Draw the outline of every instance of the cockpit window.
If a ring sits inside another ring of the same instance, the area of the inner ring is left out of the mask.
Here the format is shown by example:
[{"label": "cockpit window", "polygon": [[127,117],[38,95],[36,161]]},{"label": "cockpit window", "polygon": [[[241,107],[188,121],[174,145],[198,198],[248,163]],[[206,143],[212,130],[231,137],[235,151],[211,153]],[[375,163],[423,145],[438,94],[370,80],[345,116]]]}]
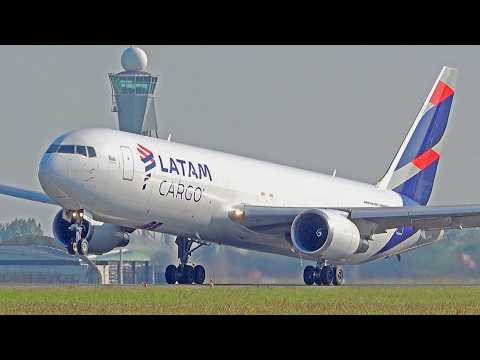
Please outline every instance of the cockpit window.
[{"label": "cockpit window", "polygon": [[58,150],[59,153],[64,153],[73,154],[75,153],[74,149],[74,145],[61,145],[59,149]]},{"label": "cockpit window", "polygon": [[89,157],[96,157],[96,153],[93,147],[89,146],[87,146],[88,153]]},{"label": "cockpit window", "polygon": [[81,146],[77,145],[76,148],[76,153],[82,155],[86,157],[87,155],[86,147],[85,146]]},{"label": "cockpit window", "polygon": [[91,157],[96,157],[96,153],[94,148],[90,146],[80,145],[67,145],[53,144],[47,149],[46,153],[53,153],[76,154],[81,155],[83,156],[93,158]]},{"label": "cockpit window", "polygon": [[51,145],[50,145],[46,152],[47,153],[53,153],[57,152],[57,151],[60,146],[59,144],[53,144]]}]

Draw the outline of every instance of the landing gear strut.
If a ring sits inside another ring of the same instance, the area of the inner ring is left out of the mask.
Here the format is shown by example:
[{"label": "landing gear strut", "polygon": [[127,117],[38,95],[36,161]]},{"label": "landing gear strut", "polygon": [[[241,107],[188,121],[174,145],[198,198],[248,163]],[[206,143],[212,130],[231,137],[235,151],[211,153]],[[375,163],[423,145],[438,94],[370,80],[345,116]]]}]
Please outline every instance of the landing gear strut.
[{"label": "landing gear strut", "polygon": [[[172,265],[167,266],[165,273],[165,279],[168,284],[174,284],[177,282],[180,284],[203,284],[205,279],[205,268],[200,265],[193,266],[189,264],[192,252],[206,244],[187,237],[182,237],[178,236],[175,242],[178,247],[178,256],[180,263],[178,266]],[[192,249],[193,243],[197,243],[199,245]]]},{"label": "landing gear strut", "polygon": [[326,264],[317,263],[316,267],[309,265],[304,270],[303,276],[305,284],[310,286],[314,284],[326,286],[332,285],[337,286],[343,285],[345,281],[344,278],[344,272],[342,266],[334,266]]},{"label": "landing gear strut", "polygon": [[67,247],[69,254],[74,255],[78,254],[85,256],[88,254],[88,247],[89,245],[87,239],[82,239],[82,235],[84,230],[84,227],[82,223],[82,220],[78,220],[68,228],[72,231],[75,231],[75,238],[72,238],[70,242]]}]

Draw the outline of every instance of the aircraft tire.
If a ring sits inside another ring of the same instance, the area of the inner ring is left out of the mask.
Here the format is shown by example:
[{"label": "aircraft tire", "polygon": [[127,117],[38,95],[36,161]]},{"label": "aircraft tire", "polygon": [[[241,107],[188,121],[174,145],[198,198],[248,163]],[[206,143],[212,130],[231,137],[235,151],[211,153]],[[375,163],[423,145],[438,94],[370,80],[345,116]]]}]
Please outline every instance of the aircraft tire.
[{"label": "aircraft tire", "polygon": [[67,250],[70,255],[76,255],[76,245],[75,241],[71,241],[67,246]]},{"label": "aircraft tire", "polygon": [[198,284],[200,285],[204,283],[205,279],[205,274],[206,274],[204,266],[198,265],[194,267],[194,283]]},{"label": "aircraft tire", "polygon": [[328,286],[332,284],[334,276],[334,274],[331,266],[327,265],[321,269],[320,275],[321,281],[323,285]]},{"label": "aircraft tire", "polygon": [[185,265],[183,268],[183,277],[182,275],[183,280],[182,283],[185,284],[192,284],[194,281],[194,268],[190,265]]},{"label": "aircraft tire", "polygon": [[321,286],[323,285],[321,274],[321,269],[323,268],[317,268],[319,267],[315,268],[314,281],[316,285]]},{"label": "aircraft tire", "polygon": [[77,250],[80,255],[86,256],[88,255],[88,251],[89,245],[87,240],[86,239],[82,239],[78,242],[77,246]]},{"label": "aircraft tire", "polygon": [[168,285],[169,284],[175,284],[177,280],[177,267],[174,265],[168,265],[165,271],[165,279]]},{"label": "aircraft tire", "polygon": [[314,284],[315,280],[315,271],[316,273],[315,267],[314,267],[310,265],[308,266],[306,266],[303,273],[303,278],[306,285],[310,286]]},{"label": "aircraft tire", "polygon": [[338,286],[344,285],[345,281],[343,268],[340,266],[336,266],[338,267],[334,267],[333,272],[334,270],[333,285]]}]

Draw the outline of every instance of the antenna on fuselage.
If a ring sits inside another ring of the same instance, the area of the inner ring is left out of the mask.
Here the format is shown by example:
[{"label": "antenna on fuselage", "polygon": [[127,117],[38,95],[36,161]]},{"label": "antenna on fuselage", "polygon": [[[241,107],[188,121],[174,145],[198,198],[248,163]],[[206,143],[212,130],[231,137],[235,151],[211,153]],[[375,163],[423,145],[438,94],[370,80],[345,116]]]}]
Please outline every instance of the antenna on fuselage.
[{"label": "antenna on fuselage", "polygon": [[332,177],[335,177],[337,172],[337,169],[334,169],[334,171],[332,175]]},{"label": "antenna on fuselage", "polygon": [[172,141],[171,140],[172,134],[170,133],[167,139],[168,142]]}]

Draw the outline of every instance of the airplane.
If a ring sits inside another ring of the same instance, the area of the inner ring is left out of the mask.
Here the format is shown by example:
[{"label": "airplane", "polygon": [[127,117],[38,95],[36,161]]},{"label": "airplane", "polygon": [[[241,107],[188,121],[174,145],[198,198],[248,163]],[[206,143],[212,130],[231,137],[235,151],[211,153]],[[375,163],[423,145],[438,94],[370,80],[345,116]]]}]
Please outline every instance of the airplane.
[{"label": "airplane", "polygon": [[53,236],[63,244],[71,255],[101,254],[128,244],[129,234],[138,229],[175,235],[179,262],[166,267],[165,279],[168,284],[202,284],[205,280],[205,268],[201,265],[192,266],[192,253],[202,246],[212,243],[297,258],[315,263],[304,268],[303,279],[306,285],[340,286],[345,283],[344,266],[391,257],[441,240],[445,229],[460,229],[480,226],[480,206],[428,206],[441,154],[441,149],[453,99],[458,70],[444,66],[384,176],[375,185],[238,156],[116,130],[96,128],[71,131],[56,138],[48,148],[39,163],[38,178],[44,193],[0,185],[1,194],[62,207],[53,220]]}]

